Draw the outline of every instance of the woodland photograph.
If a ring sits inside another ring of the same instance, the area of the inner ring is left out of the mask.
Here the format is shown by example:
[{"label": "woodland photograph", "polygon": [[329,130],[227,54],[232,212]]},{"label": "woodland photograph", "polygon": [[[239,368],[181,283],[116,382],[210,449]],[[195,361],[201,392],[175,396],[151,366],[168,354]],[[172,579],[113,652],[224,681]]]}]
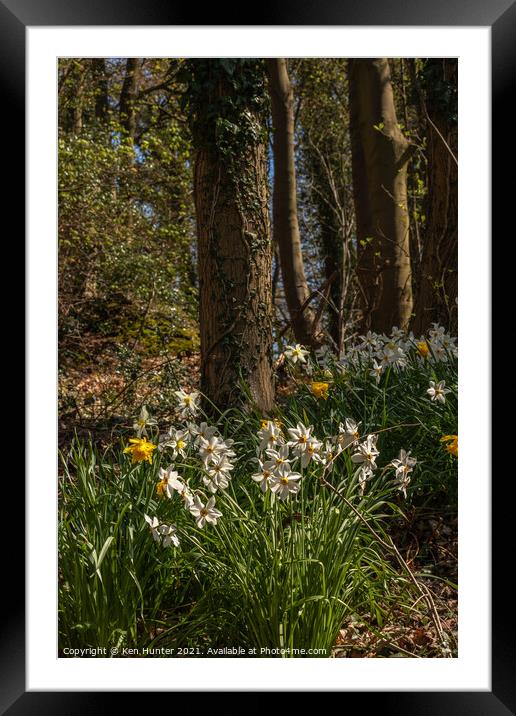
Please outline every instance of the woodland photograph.
[{"label": "woodland photograph", "polygon": [[69,658],[452,658],[458,657],[458,58],[276,58],[62,57],[58,63],[58,474],[58,657]]}]

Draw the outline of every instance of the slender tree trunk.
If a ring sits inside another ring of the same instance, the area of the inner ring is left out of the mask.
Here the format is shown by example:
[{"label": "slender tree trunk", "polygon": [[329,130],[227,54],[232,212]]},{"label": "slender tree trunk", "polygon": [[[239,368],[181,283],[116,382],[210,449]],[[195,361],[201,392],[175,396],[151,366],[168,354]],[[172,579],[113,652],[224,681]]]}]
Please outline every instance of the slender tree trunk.
[{"label": "slender tree trunk", "polygon": [[280,269],[280,265],[279,248],[276,242],[273,242],[273,262],[274,268],[272,278],[272,301],[274,306],[274,302],[275,303],[278,285]]},{"label": "slender tree trunk", "polygon": [[106,121],[108,114],[108,85],[105,58],[92,58],[92,64],[93,74],[95,85],[95,117],[100,123],[104,123]]},{"label": "slender tree trunk", "polygon": [[128,58],[126,62],[126,68],[124,80],[120,94],[119,109],[120,123],[127,137],[134,142],[136,130],[136,120],[135,105],[138,89],[138,64],[139,60],[136,58]]},{"label": "slender tree trunk", "polygon": [[457,150],[457,131],[455,90],[457,82],[457,59],[428,59],[425,70],[426,77],[427,147],[428,173],[427,224],[425,229],[420,282],[412,328],[417,333],[424,333],[432,322],[439,322],[455,333],[457,329],[457,308],[456,301],[458,290],[457,276],[458,262],[458,208],[457,187],[458,183]]},{"label": "slender tree trunk", "polygon": [[127,226],[130,232],[133,230],[134,220],[132,209],[133,203],[132,169],[134,168],[135,158],[133,150],[136,132],[136,102],[138,90],[139,75],[138,58],[127,58],[125,74],[119,101],[119,118],[122,129],[122,136],[132,150],[129,157],[124,156],[122,162],[124,170],[119,181],[121,193],[126,195],[129,208],[127,219]]},{"label": "slender tree trunk", "polygon": [[[236,60],[230,77],[219,60],[197,60],[194,67],[196,91],[202,90],[197,98],[194,137],[196,148],[194,171],[194,192],[197,222],[200,302],[201,360],[201,390],[220,409],[241,404],[249,400],[262,411],[271,410],[274,400],[272,361],[272,307],[271,272],[272,250],[268,209],[266,147],[262,112],[258,111],[254,99],[256,93],[265,91],[262,64],[256,61]],[[255,82],[255,90],[247,95],[240,87],[248,87]],[[220,126],[233,128],[227,135],[221,136]]]},{"label": "slender tree trunk", "polygon": [[389,332],[394,324],[406,328],[412,315],[412,295],[406,177],[410,146],[398,127],[388,60],[381,59],[352,59],[349,63],[351,130],[355,206],[357,223],[358,254],[357,273],[361,291],[364,316],[364,326],[380,332]]},{"label": "slender tree trunk", "polygon": [[82,130],[83,124],[84,96],[86,68],[83,60],[79,59],[72,60],[71,75],[73,82],[73,94],[70,101],[68,127],[70,132],[76,136],[80,134]]},{"label": "slender tree trunk", "polygon": [[296,182],[294,147],[294,129],[293,94],[287,71],[286,59],[267,59],[267,68],[271,98],[274,133],[273,143],[274,165],[273,209],[273,232],[279,247],[282,274],[286,299],[296,340],[302,344],[309,345],[314,343],[313,327],[314,315],[309,306],[301,309],[310,294],[304,271],[297,211]]},{"label": "slender tree trunk", "polygon": [[324,272],[326,280],[332,280],[329,287],[327,308],[328,324],[327,329],[336,347],[340,350],[342,343],[342,316],[344,253],[344,242],[342,230],[336,219],[335,208],[329,205],[327,185],[320,162],[314,158],[312,165],[312,180],[318,188],[316,195],[316,203],[320,234],[322,259],[324,263]]}]

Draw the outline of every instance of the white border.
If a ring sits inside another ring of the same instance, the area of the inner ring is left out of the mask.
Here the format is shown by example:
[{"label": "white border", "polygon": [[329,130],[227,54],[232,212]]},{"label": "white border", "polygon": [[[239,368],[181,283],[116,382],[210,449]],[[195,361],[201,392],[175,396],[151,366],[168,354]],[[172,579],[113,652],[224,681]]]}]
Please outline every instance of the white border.
[{"label": "white border", "polygon": [[[243,27],[145,28],[99,27],[27,28],[28,112],[28,448],[27,521],[27,690],[214,690],[221,689],[368,690],[490,690],[490,484],[489,449],[490,421],[489,385],[490,150],[490,28]],[[55,503],[56,443],[56,183],[56,62],[58,56],[222,56],[391,56],[459,56],[459,146],[460,168],[459,197],[460,441],[460,530],[459,659],[381,659],[230,659],[176,660],[156,659],[56,659],[56,507]]]}]

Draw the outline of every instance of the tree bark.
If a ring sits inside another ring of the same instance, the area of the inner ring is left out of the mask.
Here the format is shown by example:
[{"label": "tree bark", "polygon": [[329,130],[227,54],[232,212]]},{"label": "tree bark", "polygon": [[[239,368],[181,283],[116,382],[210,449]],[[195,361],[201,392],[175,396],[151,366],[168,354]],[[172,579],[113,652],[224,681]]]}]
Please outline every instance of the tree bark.
[{"label": "tree bark", "polygon": [[428,172],[427,223],[425,228],[420,282],[412,328],[418,334],[425,332],[432,322],[440,323],[453,332],[457,332],[458,254],[458,167],[455,159],[457,155],[457,131],[455,90],[457,83],[457,59],[428,59],[425,71],[427,77],[425,99],[427,118],[427,160]]},{"label": "tree bark", "polygon": [[81,133],[83,125],[84,95],[86,68],[83,59],[72,59],[70,69],[68,75],[68,82],[70,82],[72,87],[72,92],[68,99],[67,117],[64,125],[65,131],[77,136]]},{"label": "tree bark", "polygon": [[108,85],[106,67],[106,63],[104,58],[92,58],[92,64],[93,74],[95,85],[95,117],[100,123],[104,123],[106,121],[108,114]]},{"label": "tree bark", "polygon": [[[201,366],[201,389],[205,396],[220,409],[250,402],[261,411],[270,411],[274,402],[272,359],[272,307],[271,274],[272,252],[268,206],[266,148],[262,119],[251,98],[247,103],[237,87],[243,72],[249,80],[253,72],[258,74],[257,86],[263,90],[263,67],[250,65],[250,61],[237,60],[231,78],[223,71],[219,60],[205,60],[197,67],[196,87],[203,83],[203,91],[197,106],[197,130],[193,132],[196,151],[194,170],[194,191],[197,225],[200,300]],[[221,126],[229,128],[229,135],[220,136]]]},{"label": "tree bark", "polygon": [[295,338],[300,344],[311,345],[315,343],[313,332],[314,315],[309,306],[302,309],[310,293],[304,271],[297,211],[296,178],[294,148],[294,129],[293,92],[289,79],[285,59],[269,59],[266,61],[271,101],[274,133],[273,140],[274,170],[273,203],[273,225],[274,237],[278,244],[285,294]]},{"label": "tree bark", "polygon": [[412,293],[406,178],[410,149],[409,144],[398,127],[388,60],[381,59],[354,59],[349,61],[350,105],[350,125],[358,250],[357,275],[361,292],[365,328],[380,332],[389,332],[394,325],[407,328],[411,315],[413,302]]},{"label": "tree bark", "polygon": [[120,123],[127,137],[134,142],[136,131],[136,120],[135,105],[138,88],[138,64],[139,60],[136,58],[128,58],[126,62],[126,68],[124,80],[120,94],[119,109]]}]

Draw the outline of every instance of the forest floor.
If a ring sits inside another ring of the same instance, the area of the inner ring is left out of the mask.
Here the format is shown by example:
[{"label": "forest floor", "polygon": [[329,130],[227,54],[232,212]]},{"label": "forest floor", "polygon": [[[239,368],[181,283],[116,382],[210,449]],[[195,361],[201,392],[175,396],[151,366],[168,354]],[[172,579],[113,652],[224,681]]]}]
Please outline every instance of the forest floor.
[{"label": "forest floor", "polygon": [[[199,385],[199,353],[184,353],[173,357],[167,356],[147,357],[136,352],[121,360],[116,346],[108,340],[85,336],[81,345],[82,361],[65,359],[60,363],[59,380],[60,411],[59,420],[59,448],[65,451],[75,434],[105,447],[119,439],[121,433],[130,430],[141,405],[146,403],[160,423],[165,423],[172,412],[167,406],[173,405],[173,393],[179,377],[183,388],[194,389]],[[457,637],[457,592],[451,585],[457,583],[457,554],[458,536],[456,515],[441,512],[425,513],[412,508],[407,515],[408,521],[398,525],[391,536],[407,563],[431,592],[444,631]],[[419,610],[408,611],[391,605],[386,610],[381,624],[367,613],[350,619],[343,625],[333,651],[334,658],[436,657],[441,655],[435,627],[431,619],[423,624]],[[283,381],[279,388],[280,393],[289,393],[289,381]]]},{"label": "forest floor", "polygon": [[[453,635],[456,641],[458,632],[458,609],[457,592],[448,582],[457,584],[458,560],[458,536],[456,515],[448,517],[442,513],[415,517],[408,527],[401,527],[391,534],[394,541],[408,565],[430,591],[444,632]],[[441,657],[438,637],[435,626],[431,620],[423,624],[416,612],[412,615],[401,608],[392,608],[381,627],[367,625],[368,614],[362,615],[360,622],[353,618],[343,625],[334,649],[334,657],[362,658],[415,656],[420,657]]]}]

